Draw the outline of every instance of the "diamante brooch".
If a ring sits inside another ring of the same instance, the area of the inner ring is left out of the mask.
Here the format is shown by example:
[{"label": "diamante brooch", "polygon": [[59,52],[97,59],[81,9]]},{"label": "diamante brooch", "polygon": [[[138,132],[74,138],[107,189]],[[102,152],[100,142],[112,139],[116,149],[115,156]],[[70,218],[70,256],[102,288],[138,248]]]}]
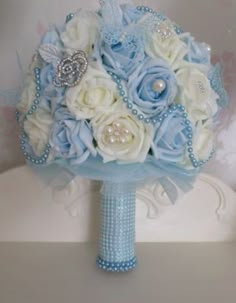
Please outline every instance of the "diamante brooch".
[{"label": "diamante brooch", "polygon": [[80,51],[76,51],[73,55],[63,58],[59,63],[57,67],[57,71],[56,76],[53,82],[55,86],[60,87],[66,86],[71,87],[78,85],[82,77],[86,71],[88,65],[88,61],[84,52],[79,50]]}]

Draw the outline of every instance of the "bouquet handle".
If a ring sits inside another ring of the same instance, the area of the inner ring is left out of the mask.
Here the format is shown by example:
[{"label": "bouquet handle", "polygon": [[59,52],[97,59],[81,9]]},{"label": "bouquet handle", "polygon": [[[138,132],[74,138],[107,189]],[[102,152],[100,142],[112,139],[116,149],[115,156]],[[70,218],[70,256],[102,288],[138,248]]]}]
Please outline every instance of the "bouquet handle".
[{"label": "bouquet handle", "polygon": [[135,254],[135,219],[136,197],[136,183],[122,183],[104,182],[102,188],[101,192],[100,215],[100,226],[99,249],[97,260],[97,266],[105,271],[122,272],[128,271],[136,267],[137,262]]}]

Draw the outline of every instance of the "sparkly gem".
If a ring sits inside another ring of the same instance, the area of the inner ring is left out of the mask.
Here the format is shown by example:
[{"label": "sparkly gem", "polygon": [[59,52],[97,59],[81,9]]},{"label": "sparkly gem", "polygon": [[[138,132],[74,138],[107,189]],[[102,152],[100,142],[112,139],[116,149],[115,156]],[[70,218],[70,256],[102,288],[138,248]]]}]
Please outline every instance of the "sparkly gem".
[{"label": "sparkly gem", "polygon": [[156,26],[155,31],[160,35],[162,40],[165,40],[169,38],[173,35],[172,28],[168,21],[161,21],[163,22],[159,22]]},{"label": "sparkly gem", "polygon": [[55,86],[60,87],[66,86],[71,87],[76,86],[80,81],[87,69],[88,63],[85,53],[82,51],[77,51],[71,56],[69,56],[61,60],[57,67],[57,75],[53,82]]}]

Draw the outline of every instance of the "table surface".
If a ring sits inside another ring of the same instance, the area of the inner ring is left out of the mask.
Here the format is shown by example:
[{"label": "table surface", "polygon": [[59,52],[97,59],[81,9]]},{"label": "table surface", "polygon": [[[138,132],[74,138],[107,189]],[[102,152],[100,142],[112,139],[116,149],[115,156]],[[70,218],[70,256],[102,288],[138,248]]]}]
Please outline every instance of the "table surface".
[{"label": "table surface", "polygon": [[68,303],[72,302],[85,303],[155,303],[236,303],[236,244],[213,243],[209,244],[138,244],[136,249],[139,262],[138,268],[133,272],[118,274],[105,273],[96,268],[95,264],[96,248],[94,244],[56,243],[0,243],[0,303]]}]

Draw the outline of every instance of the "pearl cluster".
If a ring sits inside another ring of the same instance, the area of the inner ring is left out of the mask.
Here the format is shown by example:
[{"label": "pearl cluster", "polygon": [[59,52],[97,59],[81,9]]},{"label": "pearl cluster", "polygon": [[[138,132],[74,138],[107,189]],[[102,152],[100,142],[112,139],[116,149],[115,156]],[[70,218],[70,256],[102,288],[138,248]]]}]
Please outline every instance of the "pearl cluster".
[{"label": "pearl cluster", "polygon": [[[139,6],[138,5],[137,10],[147,13],[151,13],[156,17],[159,19],[157,23],[155,21],[155,27],[154,31],[155,31],[160,34],[161,38],[164,40],[168,39],[169,38],[173,35],[172,28],[165,22],[167,19],[166,17],[162,15],[157,13],[150,8],[145,6]],[[175,25],[174,26],[175,31],[177,34],[181,34],[183,31],[179,26]]]},{"label": "pearl cluster", "polygon": [[27,150],[29,149],[29,145],[27,141],[27,137],[26,134],[22,134],[21,137],[20,142],[21,148],[26,159],[32,163],[33,164],[40,165],[45,164],[48,158],[50,151],[51,147],[50,144],[47,144],[44,151],[42,155],[38,157],[33,157],[31,154],[33,153],[29,153]]},{"label": "pearl cluster", "polygon": [[[137,10],[147,13],[151,13],[155,16],[159,18],[159,19],[163,21],[167,20],[168,19],[164,16],[153,11],[154,10],[150,8],[145,6],[139,6],[138,5]],[[177,24],[173,24],[174,29],[176,33],[177,34],[179,35],[183,33],[184,32],[182,28],[178,25]]]},{"label": "pearl cluster", "polygon": [[124,127],[119,121],[115,122],[111,125],[107,126],[104,130],[104,131],[103,135],[106,142],[106,143],[110,144],[114,144],[116,143],[121,144],[125,144],[130,143],[132,139],[132,135],[129,130],[129,129]]},{"label": "pearl cluster", "polygon": [[112,272],[126,272],[135,268],[137,264],[137,258],[135,257],[129,261],[123,262],[109,262],[104,260],[100,257],[98,257],[96,262],[98,267],[101,269]]},{"label": "pearl cluster", "polygon": [[172,28],[164,21],[165,22],[160,21],[162,22],[158,22],[156,26],[156,32],[161,36],[162,40],[165,40],[169,38],[173,35]]}]

